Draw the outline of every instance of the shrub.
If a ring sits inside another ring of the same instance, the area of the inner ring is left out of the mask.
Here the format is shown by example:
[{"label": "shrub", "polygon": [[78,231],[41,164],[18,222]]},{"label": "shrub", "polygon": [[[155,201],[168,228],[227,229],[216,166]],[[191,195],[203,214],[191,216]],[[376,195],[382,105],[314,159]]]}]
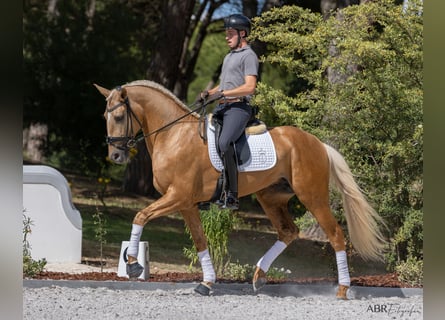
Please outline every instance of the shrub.
[{"label": "shrub", "polygon": [[[200,213],[204,232],[207,238],[208,246],[209,250],[215,270],[219,274],[223,274],[224,268],[228,263],[230,259],[228,251],[228,238],[230,233],[238,222],[239,224],[239,219],[228,209],[221,210],[217,206],[212,204],[210,210],[202,211]],[[196,249],[194,246],[190,248],[184,248],[184,255],[191,260],[190,267],[194,264],[198,262],[198,258]],[[190,230],[186,226],[186,233],[190,235]]]},{"label": "shrub", "polygon": [[254,272],[255,268],[254,266],[247,264],[241,265],[237,260],[237,263],[228,263],[225,268],[224,271],[224,276],[232,280],[241,281],[249,281],[254,278],[253,277]]},{"label": "shrub", "polygon": [[[228,263],[224,270],[224,276],[232,280],[241,281],[252,281],[253,277],[256,267],[248,264],[241,265],[237,260],[237,263]],[[291,272],[290,270],[286,270],[282,268],[273,267],[268,270],[267,275],[268,278],[276,280],[282,280],[286,278]]]},{"label": "shrub", "polygon": [[[341,20],[335,14],[325,20],[318,14],[297,6],[286,6],[269,11],[254,19],[255,27],[250,36],[252,40],[262,41],[269,49],[266,55],[261,58],[263,62],[279,66],[306,84],[305,88],[295,88],[295,92],[284,92],[260,82],[257,88],[254,101],[260,108],[260,117],[270,125],[295,125],[315,135],[323,141],[339,150],[344,156],[370,201],[389,227],[385,235],[392,241],[388,261],[388,269],[393,268],[411,256],[422,259],[423,235],[423,116],[423,1],[410,1],[406,11],[393,0],[367,1],[359,6],[349,6],[341,10]],[[341,212],[337,201],[333,206],[337,218]]]},{"label": "shrub", "polygon": [[395,269],[398,275],[399,280],[412,286],[423,286],[423,260],[421,260],[411,256],[405,261],[403,261],[396,266]]}]

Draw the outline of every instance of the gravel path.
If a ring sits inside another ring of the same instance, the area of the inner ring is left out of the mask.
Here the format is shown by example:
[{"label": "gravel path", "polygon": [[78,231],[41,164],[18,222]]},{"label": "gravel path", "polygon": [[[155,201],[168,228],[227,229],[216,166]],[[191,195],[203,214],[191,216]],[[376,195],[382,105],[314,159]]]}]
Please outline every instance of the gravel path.
[{"label": "gravel path", "polygon": [[100,287],[87,287],[73,288],[54,285],[34,288],[25,286],[23,290],[23,319],[37,320],[44,319],[79,319],[83,320],[128,319],[167,319],[182,320],[207,319],[212,320],[223,319],[260,320],[301,319],[310,320],[321,319],[326,320],[330,319],[341,320],[352,319],[356,320],[377,319],[423,319],[423,295],[412,296],[403,298],[396,297],[358,298],[347,301],[337,301],[333,295],[279,296],[264,293],[256,295],[242,290],[216,290],[211,297],[203,297],[196,294],[191,287],[172,290],[123,290]]}]

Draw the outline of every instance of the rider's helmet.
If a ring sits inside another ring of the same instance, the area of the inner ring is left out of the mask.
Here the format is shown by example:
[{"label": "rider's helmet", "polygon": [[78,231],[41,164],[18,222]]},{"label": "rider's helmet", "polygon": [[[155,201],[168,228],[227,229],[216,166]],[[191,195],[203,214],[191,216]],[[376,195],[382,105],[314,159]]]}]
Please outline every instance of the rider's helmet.
[{"label": "rider's helmet", "polygon": [[233,14],[223,19],[225,20],[224,21],[224,28],[227,29],[231,28],[240,31],[238,30],[243,30],[246,32],[246,36],[248,36],[250,32],[251,28],[251,24],[250,19],[245,16],[241,14]]}]

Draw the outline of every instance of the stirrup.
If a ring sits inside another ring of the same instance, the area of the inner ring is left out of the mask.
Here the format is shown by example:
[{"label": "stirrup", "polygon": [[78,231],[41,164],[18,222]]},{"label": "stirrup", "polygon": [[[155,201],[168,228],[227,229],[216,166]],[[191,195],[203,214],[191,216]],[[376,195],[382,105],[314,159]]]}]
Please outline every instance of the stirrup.
[{"label": "stirrup", "polygon": [[223,208],[231,209],[232,210],[238,210],[239,208],[239,201],[236,192],[229,191],[226,193],[225,202]]},{"label": "stirrup", "polygon": [[218,207],[222,208],[225,204],[225,197],[221,198],[215,201],[215,203]]},{"label": "stirrup", "polygon": [[137,262],[129,264],[127,262],[126,268],[126,272],[130,279],[137,279],[142,273],[144,269],[142,265],[141,265]]},{"label": "stirrup", "polygon": [[221,207],[225,206],[226,202],[227,194],[228,191],[224,190],[221,194],[219,199],[218,199],[214,202],[219,208],[223,208]]}]

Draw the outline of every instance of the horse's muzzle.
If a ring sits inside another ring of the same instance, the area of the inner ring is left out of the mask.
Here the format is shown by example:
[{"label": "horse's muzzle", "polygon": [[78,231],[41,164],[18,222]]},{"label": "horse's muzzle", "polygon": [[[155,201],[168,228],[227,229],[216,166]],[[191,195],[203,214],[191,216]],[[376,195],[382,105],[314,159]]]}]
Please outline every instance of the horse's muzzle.
[{"label": "horse's muzzle", "polygon": [[110,158],[111,161],[117,164],[122,164],[127,163],[129,159],[128,154],[128,152],[123,151],[125,150],[114,149],[110,154],[109,158]]}]

